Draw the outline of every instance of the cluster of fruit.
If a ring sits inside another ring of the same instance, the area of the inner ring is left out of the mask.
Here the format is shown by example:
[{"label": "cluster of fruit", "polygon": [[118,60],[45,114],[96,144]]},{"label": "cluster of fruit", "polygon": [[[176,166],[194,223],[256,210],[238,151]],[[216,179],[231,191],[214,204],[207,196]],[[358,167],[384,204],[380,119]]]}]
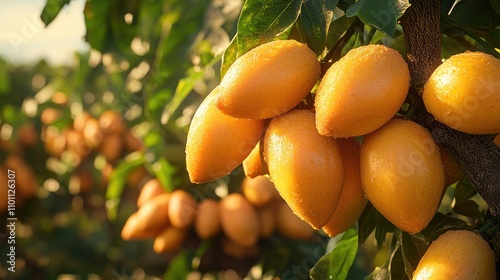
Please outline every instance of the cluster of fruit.
[{"label": "cluster of fruit", "polygon": [[113,164],[126,153],[137,151],[143,148],[142,142],[128,130],[122,118],[118,112],[111,110],[104,111],[98,118],[94,118],[89,112],[82,111],[74,115],[71,119],[71,123],[62,127],[54,125],[65,114],[69,112],[70,105],[65,94],[58,92],[52,96],[52,101],[56,106],[45,108],[41,113],[40,118],[42,125],[42,133],[41,138],[43,142],[45,151],[51,156],[57,158],[63,158],[70,163],[71,167],[75,170],[72,178],[78,188],[77,192],[85,192],[93,187],[92,175],[90,169],[82,164],[87,159],[94,154],[103,156],[106,161],[106,165],[102,169],[102,180],[101,185],[105,187],[113,168]]},{"label": "cluster of fruit", "polygon": [[137,202],[138,210],[129,217],[122,229],[121,235],[124,240],[143,239],[154,238],[153,248],[156,253],[173,252],[181,248],[187,238],[190,229],[193,228],[199,239],[209,239],[222,236],[222,248],[226,254],[236,258],[242,258],[254,256],[259,252],[257,244],[260,238],[269,238],[276,230],[285,237],[292,239],[309,240],[314,235],[314,231],[308,224],[297,217],[283,200],[279,196],[272,182],[266,176],[259,176],[251,179],[245,178],[241,186],[242,193],[232,193],[219,200],[206,198],[198,202],[187,192],[181,189],[177,189],[170,193],[166,192],[157,179],[152,179],[145,183],[140,192]]},{"label": "cluster of fruit", "polygon": [[[432,219],[440,203],[446,184],[452,182],[445,174],[446,169],[458,169],[444,166],[443,160],[455,164],[439,147],[425,128],[397,114],[407,98],[410,82],[409,68],[403,58],[397,51],[382,45],[369,45],[353,49],[328,69],[315,88],[320,76],[320,65],[314,53],[305,45],[292,40],[270,42],[257,47],[237,59],[229,69],[219,85],[205,99],[193,117],[186,145],[186,163],[191,182],[201,183],[218,179],[228,174],[242,163],[247,177],[264,174],[270,177],[280,194],[296,215],[316,229],[322,228],[331,236],[343,231],[358,218],[368,199],[380,213],[399,228],[410,233],[420,232]],[[424,87],[423,98],[427,110],[446,125],[466,133],[483,134],[500,134],[500,61],[491,55],[468,52],[453,56],[436,69]]]}]

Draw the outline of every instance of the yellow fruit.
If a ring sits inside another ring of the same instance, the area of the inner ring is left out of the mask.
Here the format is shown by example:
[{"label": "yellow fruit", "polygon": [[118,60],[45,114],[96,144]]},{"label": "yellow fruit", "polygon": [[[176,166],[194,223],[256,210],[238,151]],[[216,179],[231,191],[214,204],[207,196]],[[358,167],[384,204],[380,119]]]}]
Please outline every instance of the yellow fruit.
[{"label": "yellow fruit", "polygon": [[499,134],[495,136],[494,141],[495,144],[500,147],[500,134]]},{"label": "yellow fruit", "polygon": [[97,120],[93,118],[90,118],[86,120],[84,128],[82,134],[88,146],[93,149],[99,146],[101,143],[103,139],[103,135],[100,129],[99,124]]},{"label": "yellow fruit", "polygon": [[187,192],[180,189],[172,191],[171,195],[168,210],[168,215],[171,225],[178,228],[185,228],[192,225],[197,212],[197,204],[193,197]]},{"label": "yellow fruit", "polygon": [[276,226],[280,234],[288,238],[302,240],[306,240],[311,239],[315,232],[313,228],[309,224],[297,217],[286,203],[280,203],[277,210]]},{"label": "yellow fruit", "polygon": [[68,129],[70,130],[65,131],[66,138],[67,148],[72,151],[76,154],[81,157],[85,157],[90,154],[91,150],[91,149],[86,142],[83,136],[83,135],[72,129]]},{"label": "yellow fruit", "polygon": [[153,250],[157,253],[172,252],[177,250],[181,248],[183,243],[187,236],[187,230],[174,227],[167,227],[157,236],[155,237],[153,245]]},{"label": "yellow fruit", "polygon": [[273,117],[289,111],[302,101],[314,86],[320,75],[320,65],[315,54],[306,45],[293,40],[280,40],[270,42],[256,47],[240,57],[233,63],[220,83],[220,89],[217,101],[217,107],[223,112],[236,118],[255,119],[264,119]]},{"label": "yellow fruit", "polygon": [[122,118],[117,112],[110,110],[109,110],[102,113],[98,120],[101,131],[105,134],[122,134],[125,130],[125,125]]},{"label": "yellow fruit", "polygon": [[100,154],[101,154],[105,157],[108,162],[113,162],[117,160],[120,156],[123,150],[124,143],[123,142],[123,138],[121,135],[112,133],[114,134],[109,134],[105,135],[100,144],[98,148]]},{"label": "yellow fruit", "polygon": [[222,199],[219,203],[219,213],[222,229],[228,238],[241,246],[248,247],[255,245],[257,243],[259,236],[259,221],[257,212],[250,203],[246,200],[244,196],[238,193],[232,193]]},{"label": "yellow fruit", "polygon": [[465,176],[455,161],[451,156],[444,148],[440,147],[441,158],[443,165],[444,169],[445,185],[444,183],[445,188],[446,188],[457,181]]},{"label": "yellow fruit", "polygon": [[408,67],[400,54],[396,51],[382,45],[369,45],[353,49],[337,62],[332,65],[323,78],[316,92],[315,104],[316,112],[316,124],[318,131],[321,135],[343,138],[365,135],[377,129],[390,120],[399,109],[406,97],[408,91],[410,79]]},{"label": "yellow fruit", "polygon": [[398,119],[394,119],[376,131],[366,136],[362,144],[360,157],[361,165],[361,177],[366,196],[378,211],[399,228],[410,233],[416,233],[425,228],[435,214],[440,202],[444,184],[444,172],[439,151],[430,134],[426,129],[411,121]]},{"label": "yellow fruit", "polygon": [[45,130],[44,139],[44,150],[50,155],[59,158],[66,149],[67,146],[66,135],[65,133],[59,133],[59,131],[52,126],[51,128],[50,126]]},{"label": "yellow fruit", "polygon": [[86,122],[90,119],[92,119],[92,116],[87,112],[84,111],[75,116],[75,117],[73,121],[73,129],[78,132],[82,134],[83,134],[86,124]]},{"label": "yellow fruit", "polygon": [[[287,204],[282,202],[278,202],[276,203],[271,203],[257,209],[257,210],[259,217],[260,227],[259,225],[260,231],[260,236],[264,238],[267,238],[271,236],[276,226],[277,220],[277,208],[279,204]],[[304,223],[306,222],[300,221]]]},{"label": "yellow fruit", "polygon": [[344,170],[344,181],[338,205],[330,220],[322,229],[330,236],[334,236],[348,229],[360,216],[367,203],[363,189],[360,172],[360,144],[353,138],[346,139],[338,139],[338,143],[342,159]]},{"label": "yellow fruit", "polygon": [[168,210],[170,194],[166,193],[157,196],[143,205],[135,214],[134,218],[129,218],[122,229],[122,238],[126,240],[142,238],[143,235],[160,231],[169,225]]},{"label": "yellow fruit", "polygon": [[264,158],[267,163],[270,176],[282,198],[286,201],[296,215],[310,224],[314,228],[318,229],[325,225],[330,219],[337,205],[340,195],[344,173],[340,153],[335,139],[319,135],[315,127],[314,118],[314,113],[304,110],[293,110],[287,113],[272,119],[266,131],[264,142]]},{"label": "yellow fruit", "polygon": [[42,124],[47,125],[47,126],[52,124],[53,123],[61,117],[62,113],[59,109],[49,107],[47,108],[46,108],[42,111],[40,116],[41,122]]},{"label": "yellow fruit", "polygon": [[428,111],[439,121],[454,129],[471,134],[494,134],[500,132],[500,60],[488,54],[477,52],[466,52],[451,57],[438,67],[432,74],[424,86],[423,101]]},{"label": "yellow fruit", "polygon": [[462,230],[450,230],[443,234],[431,244],[423,256],[413,274],[413,280],[440,280],[444,279],[463,280],[496,280],[495,261],[495,254],[486,241],[480,236],[470,231]]},{"label": "yellow fruit", "polygon": [[215,98],[219,88],[215,88],[206,98],[202,103],[196,112],[192,120],[187,137],[186,150],[186,166],[191,182],[200,183],[216,180],[228,174],[238,166],[248,155],[255,146],[259,139],[264,126],[264,120],[255,120],[237,119],[226,115],[219,111],[215,106]]},{"label": "yellow fruit", "polygon": [[206,199],[201,201],[198,208],[198,214],[195,218],[194,224],[194,228],[198,236],[202,239],[206,239],[214,237],[218,235],[220,231],[220,219],[218,211],[218,201],[211,199]]},{"label": "yellow fruit", "polygon": [[276,190],[274,185],[268,176],[258,176],[254,178],[249,178],[245,177],[242,182],[241,187],[242,192],[249,202],[254,205],[258,207],[263,206],[270,202],[270,201],[279,197],[279,194]]},{"label": "yellow fruit", "polygon": [[267,166],[265,166],[265,162],[262,161],[261,154],[261,148],[260,141],[259,141],[248,156],[243,160],[242,164],[245,175],[246,176],[250,178],[253,178],[257,176],[266,174],[267,172]]},{"label": "yellow fruit", "polygon": [[155,178],[153,178],[145,183],[142,188],[139,194],[137,201],[137,207],[139,208],[147,202],[151,200],[155,197],[161,194],[166,193],[165,189],[162,186],[159,180]]}]

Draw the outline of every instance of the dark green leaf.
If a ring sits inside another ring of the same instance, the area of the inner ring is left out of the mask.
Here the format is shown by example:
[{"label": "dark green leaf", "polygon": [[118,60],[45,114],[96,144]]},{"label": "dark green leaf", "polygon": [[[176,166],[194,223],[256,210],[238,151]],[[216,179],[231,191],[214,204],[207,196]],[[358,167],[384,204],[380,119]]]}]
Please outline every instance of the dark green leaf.
[{"label": "dark green leaf", "polygon": [[108,200],[107,207],[107,212],[109,220],[115,220],[120,201],[121,196],[123,192],[126,182],[128,176],[132,171],[141,166],[145,163],[145,159],[144,154],[140,153],[132,153],[125,158],[112,172],[106,193],[106,199]]},{"label": "dark green leaf", "polygon": [[467,179],[465,179],[459,181],[456,186],[455,189],[454,198],[455,196],[455,202],[457,205],[471,198],[476,194],[477,194],[477,191]]},{"label": "dark green leaf", "polygon": [[175,185],[173,181],[173,176],[176,170],[176,168],[168,162],[165,158],[161,157],[158,160],[151,165],[153,173],[160,182],[167,192],[171,192],[175,189]]},{"label": "dark green leaf", "polygon": [[494,10],[491,5],[489,0],[462,0],[457,2],[452,7],[451,14],[449,11],[447,14],[462,25],[472,27],[478,27],[489,22],[496,14]]},{"label": "dark green leaf", "polygon": [[462,229],[466,228],[467,226],[466,222],[450,215],[447,215],[437,212],[431,221],[424,230],[420,231],[425,237],[427,242],[430,242],[436,239],[440,235],[445,232],[449,230]]},{"label": "dark green leaf", "polygon": [[351,228],[344,233],[341,239],[332,251],[323,256],[310,271],[310,275],[311,279],[340,279],[338,280],[346,279],[348,272],[356,256],[358,248],[358,235],[356,230]]},{"label": "dark green leaf", "polygon": [[70,0],[47,0],[47,2],[41,14],[41,18],[45,25],[48,26],[56,17],[64,6],[70,2]]},{"label": "dark green leaf", "polygon": [[402,249],[400,248],[396,250],[391,258],[391,262],[389,267],[390,279],[393,280],[407,280],[409,279],[405,271],[404,259],[402,253]]},{"label": "dark green leaf", "polygon": [[482,217],[482,213],[479,208],[480,208],[478,204],[475,201],[471,200],[467,200],[460,203],[455,204],[454,208],[453,206],[453,211],[458,214],[463,215],[467,217],[474,218],[480,218]]},{"label": "dark green leaf", "polygon": [[310,48],[318,55],[321,55],[325,50],[327,34],[333,15],[333,9],[337,6],[338,0],[329,1],[327,0],[323,0],[319,1],[305,1],[303,4],[298,23],[301,34]]},{"label": "dark green leaf", "polygon": [[376,267],[373,272],[364,278],[366,280],[390,280],[391,278],[390,268],[393,260],[400,248],[400,241],[394,236],[390,239],[389,246],[389,257],[386,262],[382,267]]},{"label": "dark green leaf", "polygon": [[181,251],[176,257],[170,261],[165,273],[162,279],[169,280],[183,280],[187,279],[187,275],[192,271],[191,266],[192,257],[190,253],[186,251]]},{"label": "dark green leaf", "polygon": [[112,5],[112,1],[87,1],[85,5],[84,13],[85,17],[86,31],[85,39],[93,48],[102,52],[105,48],[108,39],[109,39],[111,32],[109,21],[111,10]]},{"label": "dark green leaf", "polygon": [[226,50],[223,55],[223,60],[221,68],[221,74],[224,75],[232,63],[239,57],[255,47],[264,43],[279,39],[285,39],[299,16],[302,3],[302,0],[252,0],[244,3],[238,24],[237,33]]},{"label": "dark green leaf", "polygon": [[350,25],[354,22],[355,18],[347,18],[345,15],[332,21],[329,27],[328,32],[326,46],[329,49],[334,45],[345,32]]},{"label": "dark green leaf", "polygon": [[346,12],[347,17],[357,16],[366,24],[377,28],[392,37],[397,27],[397,21],[404,13],[410,5],[409,0],[359,0],[351,5]]},{"label": "dark green leaf", "polygon": [[419,262],[421,258],[427,249],[428,246],[426,242],[418,238],[414,238],[413,236],[406,232],[401,232],[401,251],[404,263],[405,272],[408,277],[411,277]]}]

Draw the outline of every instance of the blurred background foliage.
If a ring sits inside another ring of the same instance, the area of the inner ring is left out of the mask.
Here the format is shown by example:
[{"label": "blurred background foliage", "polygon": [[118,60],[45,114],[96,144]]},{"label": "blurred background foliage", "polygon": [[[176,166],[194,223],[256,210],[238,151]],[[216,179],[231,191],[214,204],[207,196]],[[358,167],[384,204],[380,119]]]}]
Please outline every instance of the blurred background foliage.
[{"label": "blurred background foliage", "polygon": [[[255,9],[260,7],[248,4],[241,15],[243,1],[223,0],[87,0],[84,12],[87,33],[85,39],[91,46],[90,52],[75,54],[72,66],[54,66],[42,61],[32,65],[14,65],[0,59],[0,162],[16,167],[19,189],[23,183],[28,190],[17,196],[16,274],[10,274],[2,262],[0,269],[0,278],[31,279],[184,279],[188,277],[208,279],[236,279],[248,274],[248,279],[272,279],[276,275],[307,275],[318,259],[339,242],[318,233],[309,241],[290,240],[276,234],[259,242],[259,254],[238,260],[221,251],[221,240],[202,241],[191,232],[183,250],[175,253],[156,254],[152,249],[152,240],[124,242],[119,235],[125,221],[136,209],[136,199],[143,184],[151,178],[158,178],[169,191],[180,188],[187,190],[199,201],[205,198],[216,198],[238,190],[243,174],[241,167],[222,180],[197,186],[190,183],[185,170],[184,148],[188,126],[196,109],[206,95],[219,83],[221,74],[236,57],[280,33],[282,38],[294,38],[311,44],[318,55],[326,60],[338,58],[353,47],[370,43],[382,43],[404,52],[403,34],[400,25],[380,26],[363,16],[363,8],[347,10],[352,1],[326,1],[333,14],[324,37],[318,39],[308,29],[306,16],[293,19],[274,16],[272,6],[260,20],[265,24],[281,19],[266,37],[259,36],[270,30],[251,29]],[[399,262],[401,270],[391,272],[404,278],[405,256],[420,256],[421,240],[399,231],[369,205],[360,219],[359,237],[349,232],[342,241],[361,244],[354,264],[349,271],[349,279],[361,279],[377,267],[384,269]],[[471,1],[460,1],[449,14],[454,1],[443,1],[443,57],[468,50],[482,50],[499,56],[493,47],[500,47],[498,2],[485,0],[476,5]],[[97,119],[111,110],[124,118],[125,131],[112,156],[98,149],[81,152],[78,147],[59,150],[56,138],[72,127],[83,112]],[[431,238],[444,229],[461,228],[484,221],[484,203],[465,180],[448,188],[439,213],[432,222],[435,226],[423,236]],[[40,18],[49,25],[68,1],[48,0]],[[289,12],[298,17],[302,2],[289,6]],[[138,146],[124,143],[125,134],[137,140]],[[0,260],[8,253],[1,238]],[[410,240],[413,246],[401,247],[402,240]],[[315,8],[309,0],[304,3],[313,13]],[[4,211],[0,222],[6,221]],[[365,24],[355,20],[357,15]],[[334,46],[335,52],[328,52]]]}]

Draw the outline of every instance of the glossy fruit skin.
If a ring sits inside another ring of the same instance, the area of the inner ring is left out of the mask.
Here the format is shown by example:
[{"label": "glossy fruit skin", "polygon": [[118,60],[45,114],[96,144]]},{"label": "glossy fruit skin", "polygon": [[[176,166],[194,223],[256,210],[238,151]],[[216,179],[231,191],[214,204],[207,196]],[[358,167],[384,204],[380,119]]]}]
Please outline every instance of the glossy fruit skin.
[{"label": "glossy fruit skin", "polygon": [[213,199],[203,199],[199,204],[198,208],[199,210],[194,222],[194,228],[198,236],[202,239],[206,239],[211,238],[217,236],[220,232],[221,228],[220,221],[220,217],[218,211],[218,202]]},{"label": "glossy fruit skin", "polygon": [[339,150],[335,139],[319,135],[315,127],[314,114],[306,110],[293,110],[287,113],[272,119],[266,131],[264,142],[264,158],[267,163],[270,176],[282,198],[286,201],[296,215],[310,224],[314,228],[319,229],[329,221],[337,205],[340,195],[344,171]]},{"label": "glossy fruit skin", "polygon": [[249,154],[259,140],[264,126],[264,121],[258,120],[237,119],[224,114],[215,107],[215,98],[217,94],[218,88],[215,88],[206,98],[201,104],[195,114],[192,120],[187,137],[186,150],[186,166],[191,182],[200,183],[216,180],[228,174],[238,166]]},{"label": "glossy fruit skin", "polygon": [[263,162],[261,155],[261,146],[260,141],[259,141],[248,156],[243,160],[242,164],[244,172],[246,177],[253,178],[267,173],[267,166],[265,166],[265,162]]},{"label": "glossy fruit skin", "polygon": [[360,169],[360,146],[356,139],[352,138],[348,138],[346,139],[337,139],[342,159],[344,170],[344,180],[340,197],[339,202],[330,220],[322,229],[330,236],[334,236],[348,229],[360,216],[367,203],[361,180]]},{"label": "glossy fruit skin", "polygon": [[155,237],[153,245],[153,250],[157,253],[172,252],[177,250],[182,247],[183,243],[187,236],[187,229],[183,228],[178,228],[170,226],[165,228],[162,232]]},{"label": "glossy fruit skin", "polygon": [[376,209],[390,221],[399,228],[410,233],[417,233],[427,226],[438,208],[442,195],[444,183],[444,171],[440,153],[429,132],[421,126],[409,120],[394,119],[376,131],[366,136],[361,146],[360,160],[361,164],[361,179],[366,196]]},{"label": "glossy fruit skin", "polygon": [[390,120],[400,108],[404,101],[408,91],[410,79],[408,67],[401,55],[396,51],[382,45],[368,45],[353,49],[329,68],[322,80],[316,92],[315,104],[316,112],[316,124],[318,131],[321,135],[343,138],[365,135],[377,129]]},{"label": "glossy fruit skin", "polygon": [[424,86],[423,100],[427,110],[439,121],[456,130],[471,134],[491,134],[500,133],[500,60],[488,54],[477,52],[464,52],[450,57],[434,71]]},{"label": "glossy fruit skin", "polygon": [[496,280],[495,261],[495,254],[486,241],[480,236],[471,231],[463,230],[449,230],[437,238],[429,247],[423,256],[413,274],[413,280],[439,280],[443,279],[464,280]]},{"label": "glossy fruit skin", "polygon": [[170,197],[170,193],[164,193],[147,202],[133,214],[129,218],[122,229],[121,235],[124,240],[139,239],[153,236],[158,233],[170,224],[168,217],[168,209]]},{"label": "glossy fruit skin", "polygon": [[320,76],[320,64],[314,52],[305,45],[294,40],[279,40],[263,44],[251,50],[237,59],[230,67],[220,83],[220,92],[216,103],[218,108],[225,113],[236,118],[259,119],[271,118],[286,112],[293,108],[303,100],[313,87]]},{"label": "glossy fruit skin", "polygon": [[500,134],[496,135],[493,141],[496,145],[500,147]]},{"label": "glossy fruit skin", "polygon": [[219,217],[220,215],[222,229],[228,238],[239,245],[245,247],[253,246],[257,243],[259,236],[259,220],[257,212],[244,196],[238,193],[232,193],[222,199],[219,203]]}]

